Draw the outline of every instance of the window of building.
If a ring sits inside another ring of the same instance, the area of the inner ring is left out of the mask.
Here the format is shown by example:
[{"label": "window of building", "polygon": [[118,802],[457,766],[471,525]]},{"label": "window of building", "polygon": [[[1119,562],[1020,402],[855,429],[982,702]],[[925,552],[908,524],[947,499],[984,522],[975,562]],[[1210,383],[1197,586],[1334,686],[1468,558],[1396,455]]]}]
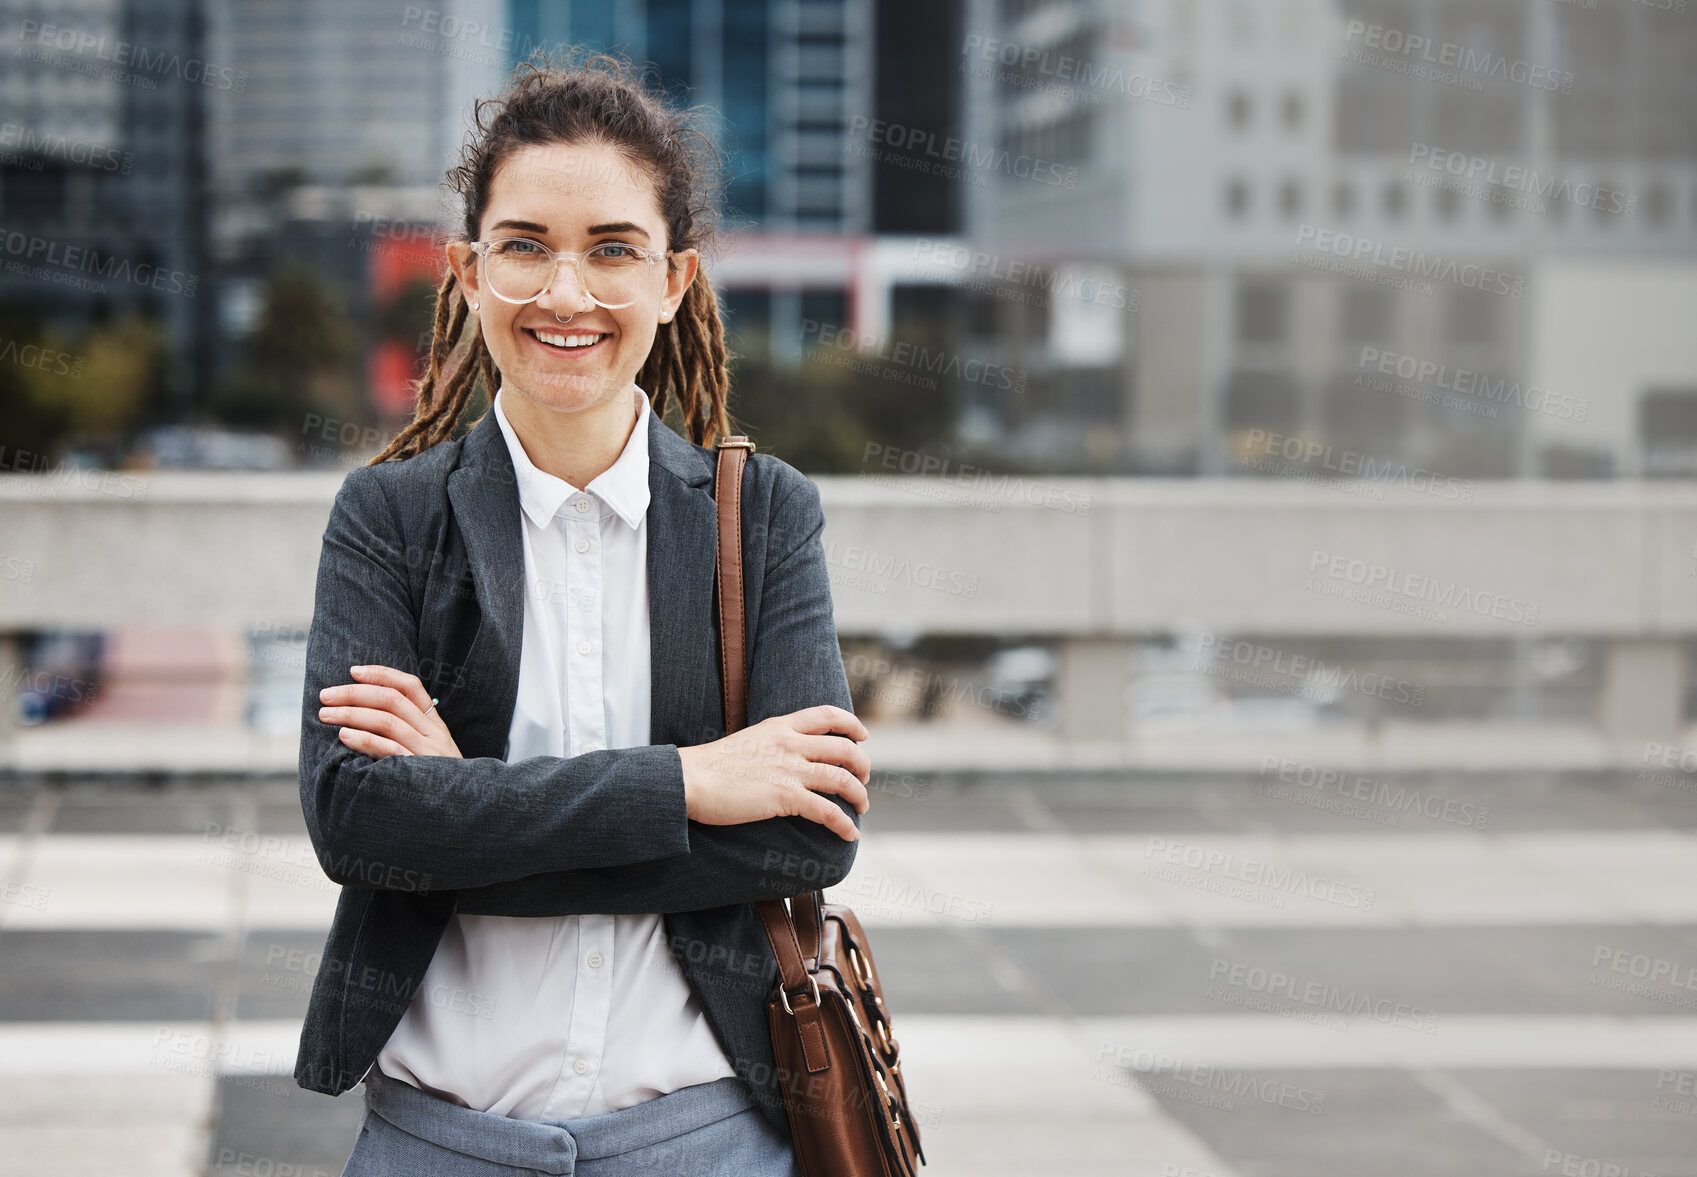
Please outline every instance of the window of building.
[{"label": "window of building", "polygon": [[1302,95],[1295,91],[1289,91],[1284,96],[1281,107],[1284,124],[1287,129],[1294,130],[1300,126],[1302,121],[1304,108]]},{"label": "window of building", "polygon": [[1249,202],[1249,186],[1243,179],[1234,179],[1229,182],[1226,189],[1226,204],[1227,210],[1234,219],[1241,219],[1248,214]]},{"label": "window of building", "polygon": [[1294,219],[1301,214],[1302,206],[1302,189],[1300,183],[1293,179],[1287,179],[1280,186],[1279,202],[1282,215],[1289,219]]},{"label": "window of building", "polygon": [[1672,194],[1667,184],[1661,180],[1651,184],[1644,194],[1643,207],[1646,220],[1657,228],[1665,227],[1670,219],[1672,210]]},{"label": "window of building", "polygon": [[1375,343],[1383,346],[1394,341],[1395,291],[1361,282],[1338,288],[1342,302],[1341,330],[1343,341],[1352,344]]},{"label": "window of building", "polygon": [[1283,343],[1288,336],[1289,302],[1289,291],[1285,286],[1262,282],[1250,282],[1239,286],[1236,297],[1236,338],[1241,342],[1255,344]]},{"label": "window of building", "polygon": [[1252,106],[1250,98],[1244,91],[1233,91],[1228,100],[1228,119],[1233,130],[1243,131],[1248,128],[1252,113]]},{"label": "window of building", "polygon": [[1451,343],[1475,345],[1488,344],[1497,337],[1500,296],[1489,291],[1467,288],[1458,288],[1449,292],[1446,301],[1446,336]]},{"label": "window of building", "polygon": [[1354,204],[1354,188],[1348,181],[1339,180],[1334,184],[1332,192],[1332,204],[1335,214],[1341,217],[1347,217],[1353,212]]},{"label": "window of building", "polygon": [[1403,397],[1358,384],[1359,371],[1345,370],[1334,375],[1322,399],[1322,431],[1329,441],[1382,463],[1400,457],[1408,439],[1407,414],[1410,401]]},{"label": "window of building", "polygon": [[1638,434],[1644,474],[1651,477],[1690,477],[1697,474],[1697,388],[1665,388],[1646,391],[1638,404]]},{"label": "window of building", "polygon": [[1385,215],[1391,220],[1400,220],[1406,211],[1407,195],[1401,184],[1395,181],[1391,181],[1386,183],[1382,193],[1382,205]]},{"label": "window of building", "polygon": [[1296,432],[1300,420],[1298,391],[1294,377],[1290,372],[1238,370],[1232,373],[1227,384],[1224,408],[1225,426],[1229,435],[1252,429],[1259,429],[1288,434]]}]

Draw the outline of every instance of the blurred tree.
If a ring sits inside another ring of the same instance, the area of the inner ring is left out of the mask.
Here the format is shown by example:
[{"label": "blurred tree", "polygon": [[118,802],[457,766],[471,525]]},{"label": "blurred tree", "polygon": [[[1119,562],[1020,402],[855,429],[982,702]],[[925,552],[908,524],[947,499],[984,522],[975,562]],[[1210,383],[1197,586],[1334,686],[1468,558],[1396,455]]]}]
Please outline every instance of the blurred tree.
[{"label": "blurred tree", "polygon": [[299,429],[306,414],[313,413],[346,421],[361,420],[363,411],[356,365],[358,354],[357,338],[334,288],[311,269],[291,261],[274,272],[267,283],[258,322],[246,342],[243,365],[234,378],[211,398],[213,415],[224,423],[260,428]]},{"label": "blurred tree", "polygon": [[[932,376],[914,366],[880,358],[875,354],[822,346],[809,349],[800,365],[788,369],[771,363],[766,337],[747,333],[736,340],[743,353],[733,359],[731,412],[760,448],[809,473],[851,473],[863,471],[866,446],[870,443],[906,450],[931,449],[947,439],[954,418],[955,380],[946,375]],[[917,331],[891,336],[917,343]],[[940,354],[940,345],[931,341],[931,355]]]},{"label": "blurred tree", "polygon": [[377,309],[375,325],[376,333],[380,338],[397,340],[416,350],[418,340],[422,337],[428,338],[433,326],[436,298],[436,286],[420,276],[407,280],[403,287]]},{"label": "blurred tree", "polygon": [[0,314],[0,405],[4,405],[2,442],[16,449],[52,458],[70,446],[118,455],[148,406],[159,394],[170,352],[167,332],[158,321],[135,314],[90,327],[78,335],[39,322],[31,315],[16,312]]},{"label": "blurred tree", "polygon": [[41,347],[70,358],[68,363],[44,363],[23,369],[29,394],[40,411],[58,420],[63,439],[111,451],[136,427],[146,406],[157,391],[169,357],[169,337],[161,322],[132,314],[108,324],[95,326],[79,340],[50,328],[41,335]]}]

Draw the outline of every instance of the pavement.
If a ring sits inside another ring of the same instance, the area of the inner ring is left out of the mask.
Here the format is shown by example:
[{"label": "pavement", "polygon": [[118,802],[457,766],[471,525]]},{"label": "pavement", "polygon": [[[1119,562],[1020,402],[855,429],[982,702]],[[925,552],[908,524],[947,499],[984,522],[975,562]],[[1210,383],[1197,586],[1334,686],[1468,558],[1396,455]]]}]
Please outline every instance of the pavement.
[{"label": "pavement", "polygon": [[[1697,799],[1679,772],[1286,773],[1104,771],[880,776],[855,871],[832,895],[853,905],[872,935],[929,1158],[927,1177],[1018,1175],[1180,1177],[1697,1176]],[[297,1088],[290,1076],[302,1012],[336,895],[306,844],[293,779],[203,777],[158,788],[102,774],[41,784],[14,777],[0,797],[0,1173],[335,1177],[351,1148],[361,1111],[357,1090],[335,1100]]]}]

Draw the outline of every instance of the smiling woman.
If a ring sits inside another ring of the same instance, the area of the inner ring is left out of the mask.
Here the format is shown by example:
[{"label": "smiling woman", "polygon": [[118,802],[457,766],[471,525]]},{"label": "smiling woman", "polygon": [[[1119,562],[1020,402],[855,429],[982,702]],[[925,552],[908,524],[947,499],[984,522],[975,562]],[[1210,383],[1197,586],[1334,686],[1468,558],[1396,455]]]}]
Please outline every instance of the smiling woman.
[{"label": "smiling woman", "polygon": [[[664,417],[669,397],[676,397],[691,441],[705,445],[730,430],[725,345],[714,291],[700,273],[699,252],[712,232],[717,158],[705,134],[641,89],[620,62],[596,56],[575,72],[525,66],[506,96],[478,104],[477,133],[448,179],[464,205],[464,237],[447,245],[449,269],[438,294],[429,370],[420,388],[415,418],[375,460],[409,456],[450,437],[480,377],[490,392],[505,388],[534,407],[506,407],[539,422],[542,410],[586,414],[600,422],[625,418],[624,394],[634,380]],[[609,466],[617,451],[590,453],[566,440],[585,431],[576,424],[568,431],[548,429],[583,475],[598,456]]]},{"label": "smiling woman", "polygon": [[[302,810],[320,862],[343,890],[302,1034],[297,1081],[335,1096],[364,1080],[367,1112],[344,1174],[570,1172],[792,1177],[799,1170],[765,1009],[778,969],[754,904],[840,882],[852,864],[870,772],[834,629],[817,488],[792,467],[765,453],[748,455],[741,494],[749,726],[726,736],[714,582],[717,533],[712,440],[728,431],[726,357],[716,300],[699,261],[712,219],[711,150],[684,117],[644,90],[625,65],[603,56],[572,69],[522,66],[506,95],[478,105],[477,126],[448,182],[465,203],[463,233],[447,244],[430,357],[413,420],[374,462],[349,474],[330,513],[308,646],[301,754]],[[480,383],[492,405],[467,435],[454,435]],[[675,398],[688,439],[660,421]]]}]

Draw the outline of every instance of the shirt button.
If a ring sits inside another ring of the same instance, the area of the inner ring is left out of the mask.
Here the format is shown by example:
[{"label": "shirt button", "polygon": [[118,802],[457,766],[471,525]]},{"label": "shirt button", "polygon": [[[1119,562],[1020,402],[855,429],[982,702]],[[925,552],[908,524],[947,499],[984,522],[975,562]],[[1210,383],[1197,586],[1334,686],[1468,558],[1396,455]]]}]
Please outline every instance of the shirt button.
[{"label": "shirt button", "polygon": [[589,1064],[584,1058],[579,1058],[573,1062],[573,1069],[575,1073],[581,1076],[587,1074],[590,1068]]},{"label": "shirt button", "polygon": [[587,641],[580,641],[577,646],[577,652],[581,655],[587,656],[591,653],[593,648],[591,643]]},{"label": "shirt button", "polygon": [[588,955],[587,960],[589,967],[596,969],[600,968],[604,962],[602,954],[595,950]]},{"label": "shirt button", "polygon": [[574,509],[580,513],[584,513],[588,511],[590,507],[589,501],[584,498],[580,498],[574,502]]},{"label": "shirt button", "polygon": [[575,544],[576,551],[583,553],[588,551],[591,545],[589,540],[585,538],[579,538]]},{"label": "shirt button", "polygon": [[582,747],[581,751],[586,753],[600,750],[601,745],[592,741],[585,743]]}]

